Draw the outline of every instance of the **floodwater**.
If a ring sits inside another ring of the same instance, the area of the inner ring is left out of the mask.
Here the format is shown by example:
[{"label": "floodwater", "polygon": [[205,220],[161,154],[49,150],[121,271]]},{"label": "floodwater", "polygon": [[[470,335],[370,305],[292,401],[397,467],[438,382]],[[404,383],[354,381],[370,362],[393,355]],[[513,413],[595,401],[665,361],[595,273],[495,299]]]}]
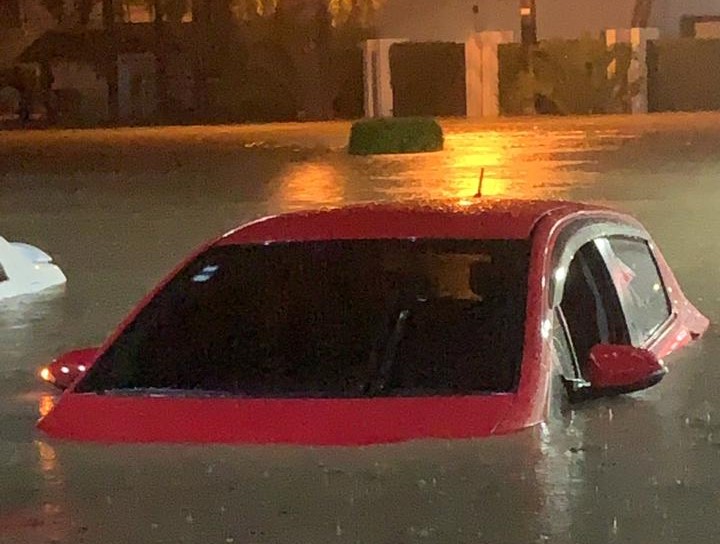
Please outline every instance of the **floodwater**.
[{"label": "floodwater", "polygon": [[636,214],[653,234],[691,299],[716,323],[720,317],[720,211],[720,115],[706,114],[509,121],[477,124],[447,121],[447,150],[438,154],[397,157],[353,158],[344,152],[346,124],[0,133],[0,236],[35,244],[53,254],[70,279],[66,291],[0,303],[0,543],[149,543],[153,542],[244,543],[507,543],[716,542],[720,527],[720,338],[714,325],[703,340],[673,359],[671,373],[660,386],[638,395],[586,404],[558,421],[508,437],[468,441],[429,441],[367,448],[104,446],[57,442],[35,431],[34,422],[53,402],[52,392],[33,375],[40,363],[69,348],[99,344],[129,309],[183,256],[202,241],[251,218],[279,211],[356,201],[422,197],[468,197],[476,191],[480,168],[485,168],[484,194],[512,197],[558,197],[610,204]]}]

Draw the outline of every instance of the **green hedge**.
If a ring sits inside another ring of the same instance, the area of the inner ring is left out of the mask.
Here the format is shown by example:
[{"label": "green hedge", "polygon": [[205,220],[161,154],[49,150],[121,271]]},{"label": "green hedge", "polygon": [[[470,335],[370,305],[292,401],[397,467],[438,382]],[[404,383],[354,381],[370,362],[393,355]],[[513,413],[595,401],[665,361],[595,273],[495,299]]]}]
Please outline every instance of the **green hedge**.
[{"label": "green hedge", "polygon": [[388,154],[427,152],[439,151],[443,149],[444,139],[442,129],[435,119],[422,117],[408,117],[401,118],[364,119],[354,123],[351,130],[349,145],[349,153],[355,155]]}]

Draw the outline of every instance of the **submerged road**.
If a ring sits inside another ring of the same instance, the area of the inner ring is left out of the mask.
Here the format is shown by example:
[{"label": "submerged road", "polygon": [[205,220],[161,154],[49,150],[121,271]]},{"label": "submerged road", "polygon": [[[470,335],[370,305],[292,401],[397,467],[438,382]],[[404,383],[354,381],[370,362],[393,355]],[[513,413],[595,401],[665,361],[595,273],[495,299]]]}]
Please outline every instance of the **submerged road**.
[{"label": "submerged road", "polygon": [[485,169],[484,193],[489,196],[577,199],[613,205],[636,215],[651,230],[689,297],[716,323],[720,316],[720,116],[715,114],[510,120],[482,123],[446,121],[446,151],[429,155],[359,158],[345,154],[348,124],[193,127],[0,133],[0,236],[27,241],[52,253],[70,278],[66,293],[0,302],[0,543],[230,542],[243,543],[505,543],[716,542],[720,524],[720,337],[714,324],[704,339],[674,360],[673,371],[660,386],[638,395],[586,404],[551,425],[499,439],[454,442],[436,441],[356,449],[268,447],[105,447],[52,441],[34,430],[35,419],[52,405],[51,391],[36,382],[36,367],[65,349],[98,344],[145,292],[197,244],[244,221],[268,213],[347,202],[422,197],[468,197],[476,191],[479,171]]}]

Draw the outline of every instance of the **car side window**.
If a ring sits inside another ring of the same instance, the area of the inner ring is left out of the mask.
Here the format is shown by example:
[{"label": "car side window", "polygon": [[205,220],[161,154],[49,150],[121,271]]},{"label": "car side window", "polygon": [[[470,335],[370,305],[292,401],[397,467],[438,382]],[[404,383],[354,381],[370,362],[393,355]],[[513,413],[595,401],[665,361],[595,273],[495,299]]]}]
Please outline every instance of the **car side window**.
[{"label": "car side window", "polygon": [[560,308],[565,321],[569,338],[582,374],[592,349],[596,344],[630,344],[628,330],[616,291],[602,256],[593,242],[589,242],[580,248],[573,258],[567,270]]},{"label": "car side window", "polygon": [[628,325],[633,345],[640,345],[649,339],[671,316],[671,305],[656,262],[648,242],[642,239],[617,236],[597,240],[598,249],[603,253],[617,291]]},{"label": "car side window", "polygon": [[8,280],[9,279],[1,263],[0,266],[0,283],[1,283]]}]

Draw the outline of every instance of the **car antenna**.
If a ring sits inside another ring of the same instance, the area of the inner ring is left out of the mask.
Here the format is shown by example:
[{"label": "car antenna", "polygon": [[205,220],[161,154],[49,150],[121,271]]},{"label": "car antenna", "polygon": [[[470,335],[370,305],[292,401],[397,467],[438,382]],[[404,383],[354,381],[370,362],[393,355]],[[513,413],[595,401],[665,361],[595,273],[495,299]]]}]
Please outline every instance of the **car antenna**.
[{"label": "car antenna", "polygon": [[484,166],[481,170],[478,183],[478,188],[477,192],[474,196],[474,198],[481,198],[483,197],[482,193],[482,189],[484,178],[485,173],[485,169]]}]

